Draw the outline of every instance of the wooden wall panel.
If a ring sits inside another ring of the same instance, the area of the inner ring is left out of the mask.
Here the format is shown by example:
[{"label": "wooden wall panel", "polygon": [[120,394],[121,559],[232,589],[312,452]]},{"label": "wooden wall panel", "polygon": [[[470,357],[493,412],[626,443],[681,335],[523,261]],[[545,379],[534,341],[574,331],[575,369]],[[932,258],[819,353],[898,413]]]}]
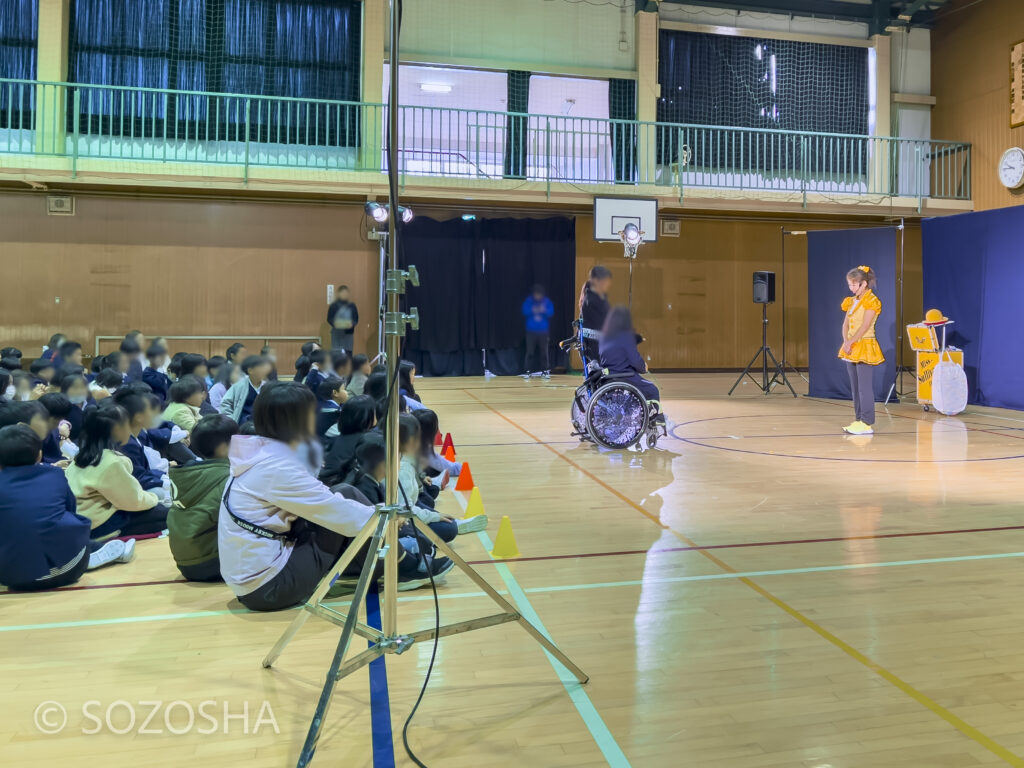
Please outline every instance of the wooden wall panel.
[{"label": "wooden wall panel", "polygon": [[1024,3],[1019,0],[959,0],[938,14],[937,25],[932,32],[932,88],[937,103],[933,110],[932,133],[938,139],[966,141],[972,143],[972,186],[975,209],[982,210],[1021,204],[1024,200],[1024,191],[1009,191],[999,182],[997,169],[1002,153],[1011,146],[1024,146],[1024,127],[1010,129],[1009,124],[1009,64],[1010,46],[1024,38]]},{"label": "wooden wall panel", "polygon": [[[761,308],[752,302],[752,272],[759,270],[776,271],[778,301],[768,308],[770,346],[781,361],[782,282],[780,228],[789,230],[836,229],[866,226],[863,221],[821,223],[777,220],[755,221],[724,218],[683,219],[681,236],[642,245],[634,267],[633,304],[635,323],[648,340],[641,348],[651,367],[665,369],[742,368],[761,345]],[[800,235],[786,236],[786,288],[787,354],[790,362],[801,367],[807,366],[807,237]],[[582,216],[577,219],[577,282],[581,285],[591,267],[600,262],[614,273],[613,303],[627,303],[628,267],[620,245],[594,243],[592,217]],[[921,312],[920,228],[916,223],[907,223],[905,290],[908,322],[916,321]],[[841,317],[837,309],[837,339]]]},{"label": "wooden wall panel", "polygon": [[[184,200],[77,197],[74,217],[48,217],[44,195],[5,195],[0,198],[0,262],[6,290],[0,310],[0,341],[21,347],[27,355],[35,355],[53,332],[62,331],[91,350],[94,335],[120,335],[135,326],[149,335],[317,335],[325,333],[326,284],[348,283],[361,310],[359,345],[376,348],[377,248],[361,239],[362,211],[356,207],[303,204],[236,203]],[[171,347],[222,353],[228,342],[174,342]],[[286,360],[297,345],[281,345]]]},{"label": "wooden wall panel", "polygon": [[[315,335],[325,333],[326,283],[348,282],[361,309],[359,346],[375,349],[377,246],[362,239],[362,211],[357,206],[166,199],[78,197],[75,217],[47,217],[44,195],[11,194],[0,197],[0,263],[5,291],[0,307],[0,345],[14,344],[33,357],[52,333],[60,329],[91,350],[94,335],[121,335],[133,327],[152,335]],[[637,325],[649,340],[641,349],[656,369],[741,368],[760,345],[760,309],[751,302],[751,273],[761,268],[781,273],[780,227],[797,230],[878,226],[881,222],[765,219],[754,220],[723,215],[682,219],[682,236],[643,245],[635,268],[634,303]],[[807,365],[806,236],[787,237],[788,356],[792,363]],[[613,302],[626,301],[627,269],[620,245],[594,243],[592,217],[580,215],[577,219],[577,288],[593,264],[604,263],[616,274]],[[907,225],[907,320],[917,319],[921,311],[919,227]],[[171,349],[222,355],[229,342],[171,342]],[[781,302],[769,307],[769,340],[777,354],[781,353]],[[289,370],[299,344],[277,344],[282,371]],[[440,218],[453,213],[440,210],[421,212]],[[553,333],[568,335],[571,329],[554,329]]]}]

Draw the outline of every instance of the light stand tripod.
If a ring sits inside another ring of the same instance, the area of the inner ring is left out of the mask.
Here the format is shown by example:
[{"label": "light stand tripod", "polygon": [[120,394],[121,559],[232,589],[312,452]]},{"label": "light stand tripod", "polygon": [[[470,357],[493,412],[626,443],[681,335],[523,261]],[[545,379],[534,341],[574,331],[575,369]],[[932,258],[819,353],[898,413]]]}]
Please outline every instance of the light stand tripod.
[{"label": "light stand tripod", "polygon": [[[402,653],[418,640],[448,636],[508,622],[517,622],[546,650],[561,662],[581,684],[589,679],[554,644],[515,609],[443,541],[398,503],[399,435],[397,371],[401,339],[407,325],[418,329],[418,313],[414,307],[407,315],[400,310],[399,299],[408,281],[418,285],[418,277],[413,267],[399,271],[396,233],[400,217],[397,186],[398,84],[399,66],[390,67],[390,102],[388,108],[387,152],[390,208],[388,239],[388,266],[385,279],[387,306],[384,320],[388,389],[385,504],[376,511],[321,582],[263,661],[263,666],[270,668],[312,613],[343,628],[297,764],[300,768],[309,765],[314,756],[336,682],[386,653]],[[408,519],[416,529],[502,609],[500,613],[401,635],[397,630],[398,528]],[[331,585],[366,545],[367,549],[356,588],[346,614],[322,604]],[[379,559],[384,560],[380,631],[357,620]],[[393,63],[399,61],[399,15],[396,8],[398,0],[391,0],[390,50]],[[347,660],[346,654],[355,633],[371,641],[371,647]]]},{"label": "light stand tripod", "polygon": [[[768,319],[767,314],[767,303],[762,303],[762,345],[752,358],[727,394],[731,396],[743,379],[748,376],[766,396],[770,393],[772,387],[781,380],[789,389],[793,396],[797,396],[782,367],[773,354],[767,340]],[[754,376],[751,371],[759,357],[761,358],[761,367],[762,377],[760,383]],[[771,360],[773,374],[769,380],[769,359]]]}]

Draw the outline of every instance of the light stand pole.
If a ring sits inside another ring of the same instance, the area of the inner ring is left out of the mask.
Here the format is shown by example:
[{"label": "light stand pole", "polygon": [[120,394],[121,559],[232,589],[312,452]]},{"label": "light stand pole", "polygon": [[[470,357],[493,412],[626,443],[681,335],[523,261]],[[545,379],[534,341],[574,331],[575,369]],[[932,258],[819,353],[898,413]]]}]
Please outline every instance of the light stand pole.
[{"label": "light stand pole", "polygon": [[786,295],[788,279],[786,269],[786,236],[791,235],[806,235],[807,231],[788,231],[784,226],[780,228],[781,262],[781,274],[782,278],[781,295],[782,335],[782,358],[779,365],[783,372],[790,369],[807,383],[809,379],[801,373],[798,368],[788,361],[787,328],[787,304]]},{"label": "light stand pole", "polygon": [[[405,271],[398,269],[397,238],[400,213],[397,177],[399,42],[400,20],[397,13],[398,0],[390,0],[391,22],[390,53],[391,60],[387,147],[390,211],[387,242],[388,268],[385,274],[386,310],[384,314],[385,349],[388,381],[388,405],[386,431],[386,475],[385,502],[364,526],[320,583],[262,662],[265,668],[270,668],[312,614],[343,628],[296,766],[307,767],[313,759],[337,682],[385,654],[401,654],[418,641],[435,639],[510,622],[518,622],[529,635],[568,670],[580,684],[589,679],[552,641],[525,618],[441,538],[398,501],[399,447],[399,420],[397,374],[401,341],[407,325],[418,330],[419,320],[415,307],[406,315],[400,310],[399,298],[405,291],[406,281],[418,286],[418,275],[412,265]],[[397,594],[398,528],[405,522],[412,522],[421,537],[432,543],[436,552],[451,559],[499,608],[498,613],[400,635],[397,626]],[[366,551],[357,586],[345,614],[323,603],[332,584],[352,563],[365,545]],[[383,588],[380,603],[381,626],[379,630],[358,621],[378,560],[384,559]],[[354,634],[370,640],[369,648],[346,659]]]},{"label": "light stand pole", "polygon": [[897,368],[894,380],[887,394],[884,405],[888,405],[894,394],[898,397],[904,396],[907,392],[902,389],[902,379],[905,366],[904,343],[904,334],[906,330],[904,308],[905,223],[905,219],[901,218],[897,228],[899,232],[899,255],[897,280],[899,289],[899,316],[897,330]]}]

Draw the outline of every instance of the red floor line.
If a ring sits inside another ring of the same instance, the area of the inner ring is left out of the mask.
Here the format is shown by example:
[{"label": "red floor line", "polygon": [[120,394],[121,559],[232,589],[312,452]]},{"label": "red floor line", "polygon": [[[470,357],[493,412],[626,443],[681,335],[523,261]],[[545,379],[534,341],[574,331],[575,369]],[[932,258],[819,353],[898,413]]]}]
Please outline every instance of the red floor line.
[{"label": "red floor line", "polygon": [[[514,562],[524,562],[621,556],[729,549],[808,544],[915,537],[1024,530],[1024,525],[930,531],[924,531],[824,538],[746,542],[640,550],[631,550],[604,552],[578,553],[516,558]],[[190,583],[183,579],[171,579],[154,581],[72,586],[59,588],[49,592],[73,591]],[[471,565],[491,565],[506,561],[487,559],[488,560],[466,561]],[[31,593],[9,591],[0,595],[14,595]]]}]

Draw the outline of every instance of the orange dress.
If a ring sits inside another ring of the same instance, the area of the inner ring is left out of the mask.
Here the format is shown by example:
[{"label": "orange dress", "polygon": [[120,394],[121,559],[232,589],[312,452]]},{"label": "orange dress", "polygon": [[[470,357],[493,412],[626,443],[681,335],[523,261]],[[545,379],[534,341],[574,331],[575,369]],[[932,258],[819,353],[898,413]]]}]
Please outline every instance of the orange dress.
[{"label": "orange dress", "polygon": [[852,338],[860,329],[864,322],[864,314],[871,309],[875,314],[871,321],[871,326],[861,339],[853,344],[850,354],[844,353],[841,346],[838,354],[839,358],[851,362],[872,365],[878,365],[886,361],[876,338],[875,327],[882,308],[881,300],[869,289],[860,299],[852,296],[846,298],[841,305],[842,310],[847,313],[848,323],[848,339]]}]

